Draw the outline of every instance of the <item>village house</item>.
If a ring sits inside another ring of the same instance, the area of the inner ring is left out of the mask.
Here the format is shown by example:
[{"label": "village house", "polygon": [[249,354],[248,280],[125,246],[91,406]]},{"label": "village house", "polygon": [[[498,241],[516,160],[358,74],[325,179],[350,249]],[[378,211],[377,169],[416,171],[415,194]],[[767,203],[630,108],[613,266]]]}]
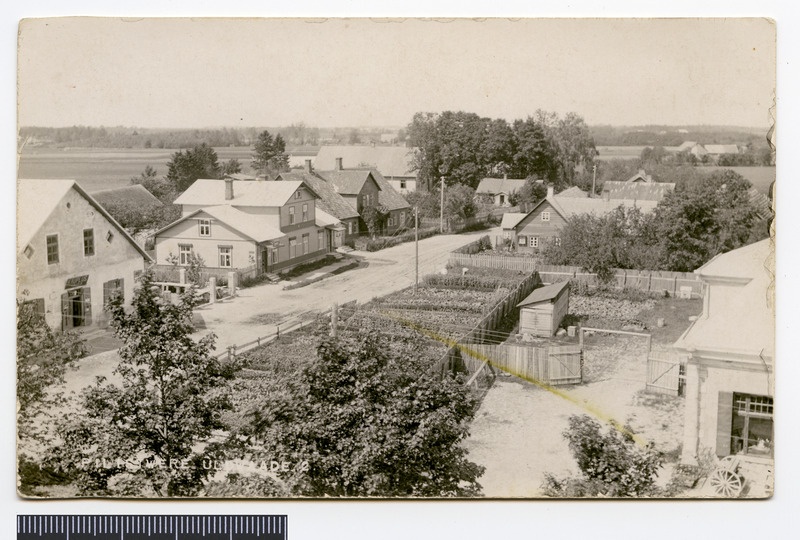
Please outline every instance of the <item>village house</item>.
[{"label": "village house", "polygon": [[553,188],[549,186],[547,197],[534,206],[532,210],[528,213],[513,226],[513,241],[516,248],[521,251],[536,252],[548,242],[560,243],[560,231],[573,216],[583,214],[592,214],[599,217],[609,213],[621,206],[625,208],[637,208],[646,213],[652,211],[657,205],[657,201],[624,199],[596,198],[562,197],[555,195]]},{"label": "village house", "polygon": [[658,182],[654,181],[651,175],[646,174],[645,169],[639,169],[639,171],[630,178],[624,181],[606,181],[602,187],[601,197],[608,199],[621,199],[642,201],[642,200],[658,202],[675,189],[675,183]]},{"label": "village house", "polygon": [[748,461],[770,465],[774,450],[773,417],[775,332],[774,319],[774,260],[772,240],[767,239],[717,256],[695,271],[706,287],[702,314],[673,345],[685,361],[686,397],[682,463],[695,464],[707,449],[720,458],[731,455],[747,456]]},{"label": "village house", "polygon": [[330,145],[332,146],[322,146],[313,161],[314,169],[321,171],[330,171],[336,169],[336,159],[342,159],[349,167],[364,168],[371,168],[377,170],[396,191],[402,194],[416,190],[418,173],[414,168],[413,163],[416,148],[392,146],[361,145],[355,146]]},{"label": "village house", "polygon": [[103,307],[113,295],[121,294],[127,304],[132,299],[135,279],[152,260],[147,254],[103,207],[73,180],[47,180],[19,179],[17,187],[17,298],[34,304],[35,310],[43,315],[50,326],[64,330],[95,325],[103,326],[108,322]]},{"label": "village house", "polygon": [[710,159],[715,162],[719,160],[719,157],[725,154],[738,154],[740,153],[738,145],[733,144],[722,144],[718,145],[705,145],[705,149]]},{"label": "village house", "polygon": [[496,206],[500,207],[505,206],[511,206],[509,199],[512,195],[518,192],[526,183],[526,179],[509,179],[505,174],[503,178],[483,178],[480,182],[475,192],[476,197],[487,202],[490,202]]},{"label": "village house", "polygon": [[201,256],[207,271],[222,274],[235,270],[248,270],[256,274],[280,271],[321,258],[342,244],[342,227],[338,219],[315,207],[320,195],[302,181],[287,181],[279,182],[260,180],[228,180],[199,179],[174,201],[182,207],[182,217],[155,233],[156,260],[161,265],[176,263],[180,266],[190,266],[193,256]]}]

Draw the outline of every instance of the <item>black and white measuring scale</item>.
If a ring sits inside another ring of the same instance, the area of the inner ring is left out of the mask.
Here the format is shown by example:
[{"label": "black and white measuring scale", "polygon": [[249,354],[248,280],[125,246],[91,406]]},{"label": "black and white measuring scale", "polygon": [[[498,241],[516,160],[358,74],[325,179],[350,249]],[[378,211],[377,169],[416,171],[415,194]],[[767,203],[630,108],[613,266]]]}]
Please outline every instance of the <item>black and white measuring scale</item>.
[{"label": "black and white measuring scale", "polygon": [[96,515],[17,515],[17,540],[252,540],[287,540],[287,515]]}]

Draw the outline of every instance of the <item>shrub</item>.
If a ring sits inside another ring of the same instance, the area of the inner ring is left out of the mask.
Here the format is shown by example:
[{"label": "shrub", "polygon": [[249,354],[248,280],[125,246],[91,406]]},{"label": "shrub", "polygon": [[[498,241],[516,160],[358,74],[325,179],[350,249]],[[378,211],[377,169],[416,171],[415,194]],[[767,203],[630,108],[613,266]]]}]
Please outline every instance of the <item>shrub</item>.
[{"label": "shrub", "polygon": [[[395,236],[381,237],[373,239],[366,239],[360,238],[355,242],[358,249],[372,252],[391,247],[407,242],[415,240],[415,232],[412,230]],[[418,234],[419,239],[427,238],[438,234],[438,229],[434,227],[432,228],[419,229]]]}]

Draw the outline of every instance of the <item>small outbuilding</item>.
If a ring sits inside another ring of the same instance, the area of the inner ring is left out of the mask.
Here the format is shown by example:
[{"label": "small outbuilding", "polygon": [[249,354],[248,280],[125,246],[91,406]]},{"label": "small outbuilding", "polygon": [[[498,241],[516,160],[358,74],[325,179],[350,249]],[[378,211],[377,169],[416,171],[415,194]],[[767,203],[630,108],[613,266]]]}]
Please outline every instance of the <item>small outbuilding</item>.
[{"label": "small outbuilding", "polygon": [[549,337],[555,334],[561,322],[569,310],[569,297],[570,281],[565,281],[541,287],[535,290],[516,306],[520,309],[520,322],[519,333],[543,337]]}]

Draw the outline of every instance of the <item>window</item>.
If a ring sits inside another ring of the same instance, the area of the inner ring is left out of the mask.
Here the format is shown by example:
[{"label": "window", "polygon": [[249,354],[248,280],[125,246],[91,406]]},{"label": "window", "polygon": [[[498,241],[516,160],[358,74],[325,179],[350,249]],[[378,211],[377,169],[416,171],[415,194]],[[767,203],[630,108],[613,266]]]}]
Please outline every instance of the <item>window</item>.
[{"label": "window", "polygon": [[561,246],[561,239],[560,237],[556,237],[555,236],[554,241],[555,246]]},{"label": "window", "polygon": [[270,252],[271,254],[271,264],[274,264],[278,262],[278,249],[276,248],[271,248]]},{"label": "window", "polygon": [[351,221],[350,220],[347,224],[347,234],[353,234],[353,232],[352,228],[353,222]]},{"label": "window", "polygon": [[303,255],[305,255],[309,253],[309,234],[303,234],[302,237],[302,246],[303,252],[302,250]]},{"label": "window", "polygon": [[400,189],[406,189],[406,180],[400,180]]},{"label": "window", "polygon": [[295,258],[297,254],[296,237],[290,237],[289,240],[289,257],[291,258]]},{"label": "window", "polygon": [[23,252],[25,256],[29,259],[31,258],[34,252],[34,250],[32,246],[31,245],[27,245],[24,250]]},{"label": "window", "polygon": [[199,231],[199,236],[204,237],[211,236],[210,224],[210,220],[206,219],[198,219]]},{"label": "window", "polygon": [[772,456],[773,452],[773,398],[770,397],[733,393],[733,410],[731,426],[731,453]]},{"label": "window", "polygon": [[302,207],[302,221],[304,222],[308,220],[308,206],[307,204],[303,204]]},{"label": "window", "polygon": [[301,197],[301,191],[298,189],[295,193],[295,199],[300,199]]},{"label": "window", "polygon": [[523,246],[527,245],[526,238],[526,236],[520,236],[519,235],[518,240],[519,245]]},{"label": "window", "polygon": [[400,212],[399,217],[398,225],[403,226],[406,224],[406,215],[404,211],[402,212]]},{"label": "window", "polygon": [[363,197],[363,205],[366,206],[370,206],[370,198],[371,200],[370,194],[364,194]]},{"label": "window", "polygon": [[83,239],[84,257],[92,256],[95,254],[94,243],[94,238],[93,229],[83,229]]},{"label": "window", "polygon": [[289,208],[289,224],[292,225],[295,223],[295,209],[293,206]]},{"label": "window", "polygon": [[232,246],[218,246],[219,262],[219,268],[232,268]]},{"label": "window", "polygon": [[118,279],[114,279],[103,283],[103,304],[104,308],[108,306],[109,301],[113,298],[119,295],[124,302],[124,281],[123,277]]},{"label": "window", "polygon": [[545,222],[549,222],[550,220],[550,212],[548,211],[543,211],[541,215],[541,221]]},{"label": "window", "polygon": [[321,250],[325,248],[324,230],[318,230],[317,237],[317,250]]},{"label": "window", "polygon": [[190,260],[192,253],[192,244],[179,244],[179,265],[185,266],[190,264]]},{"label": "window", "polygon": [[49,235],[46,237],[47,255],[47,264],[57,264],[59,261],[59,256],[58,235]]},{"label": "window", "polygon": [[531,236],[530,239],[530,247],[537,248],[539,247],[539,237],[535,236]]},{"label": "window", "polygon": [[109,243],[113,240],[114,236],[113,232],[109,230],[107,233],[106,238],[107,242]]},{"label": "window", "polygon": [[393,227],[394,225],[394,218],[390,216],[387,221],[387,226],[389,227]]}]

